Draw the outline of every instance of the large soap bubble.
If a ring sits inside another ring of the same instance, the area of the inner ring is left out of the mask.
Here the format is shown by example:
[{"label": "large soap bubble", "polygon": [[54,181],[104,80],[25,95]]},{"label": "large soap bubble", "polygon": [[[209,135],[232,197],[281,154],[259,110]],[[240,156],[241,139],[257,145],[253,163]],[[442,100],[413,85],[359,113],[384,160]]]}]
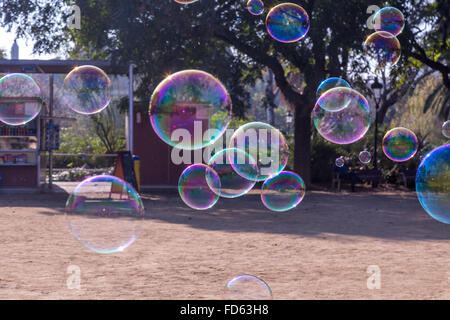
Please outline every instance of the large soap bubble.
[{"label": "large soap bubble", "polygon": [[398,162],[403,162],[408,160],[412,158],[416,153],[418,149],[418,140],[415,134],[410,130],[406,128],[401,127],[397,127],[388,131],[384,136],[382,145],[383,147],[383,151],[387,157],[393,161]]},{"label": "large soap bubble", "polygon": [[364,53],[368,62],[370,67],[374,70],[389,68],[395,65],[399,61],[401,54],[401,47],[400,43],[396,37],[388,32],[382,31],[377,31],[369,36],[364,43]]},{"label": "large soap bubble", "polygon": [[403,31],[405,24],[405,19],[401,11],[396,8],[392,7],[385,7],[378,11],[373,17],[375,29],[377,31],[383,31],[388,32],[393,35],[397,36]]},{"label": "large soap bubble", "polygon": [[317,89],[316,94],[316,98],[318,99],[327,91],[334,88],[341,87],[345,87],[349,88],[351,87],[349,83],[345,80],[341,78],[333,77],[325,80],[321,82]]},{"label": "large soap bubble", "polygon": [[446,144],[435,149],[425,156],[418,169],[416,176],[416,190],[418,198],[422,206],[430,216],[439,221],[450,225],[450,144]]},{"label": "large soap bubble", "polygon": [[40,113],[42,106],[42,102],[40,97],[41,93],[40,88],[34,80],[28,75],[15,73],[7,75],[0,79],[0,121],[8,125],[15,126],[23,125],[31,121]]},{"label": "large soap bubble", "polygon": [[295,208],[303,199],[306,192],[306,188],[304,182],[301,177],[292,172],[284,171],[277,175],[266,180],[263,185],[261,191],[261,198],[264,205],[270,210],[278,212],[284,212]]},{"label": "large soap bubble", "polygon": [[[214,171],[209,170],[206,175],[208,184],[213,191],[219,196],[227,198],[235,198],[243,195],[250,191],[256,183],[256,180],[250,180],[243,177],[236,172],[235,167],[240,172],[246,172],[246,176],[255,176],[257,172],[257,167],[256,162],[247,152],[234,148],[232,149],[224,149],[215,154],[210,160],[208,164]],[[218,186],[215,179],[216,177],[216,172],[220,179],[220,188],[217,188]]]},{"label": "large soap bubble", "polygon": [[[348,88],[347,91],[347,96],[349,100],[348,105],[343,109],[339,111],[328,111],[321,107],[318,102],[312,111],[314,124],[319,133],[322,137],[331,142],[338,144],[349,144],[357,141],[364,137],[368,131],[371,123],[371,110],[368,102],[362,94],[352,89]],[[328,92],[318,99],[323,101],[327,99]],[[342,88],[337,88],[328,91],[337,90]]]},{"label": "large soap bubble", "polygon": [[[202,164],[194,164],[185,169],[180,176],[178,184],[178,188],[180,196],[184,203],[190,207],[197,210],[205,210],[214,206],[218,200],[221,187],[220,177],[213,169],[206,165]],[[215,192],[211,189],[212,188],[217,191]]]},{"label": "large soap bubble", "polygon": [[145,210],[141,199],[135,190],[126,182],[116,177],[106,175],[104,176],[96,176],[88,178],[78,185],[68,199],[66,205],[66,221],[71,234],[83,245],[92,251],[105,254],[123,251],[135,241],[141,231]]},{"label": "large soap bubble", "polygon": [[74,68],[66,77],[64,81],[64,98],[69,108],[80,114],[89,115],[98,113],[104,110],[109,104],[111,100],[111,81],[104,71],[99,68],[94,66],[87,65]]},{"label": "large soap bubble", "polygon": [[237,173],[243,177],[252,181],[263,181],[270,177],[275,176],[284,169],[287,163],[289,155],[289,148],[285,138],[279,130],[268,124],[260,122],[250,122],[238,128],[231,138],[229,148],[237,148],[246,152],[257,162],[257,171],[247,170],[247,167],[233,165]]},{"label": "large soap bubble", "polygon": [[299,5],[291,3],[283,3],[276,6],[270,10],[266,18],[266,27],[271,37],[278,41],[286,43],[295,42],[305,37],[310,27],[309,17],[306,11]]},{"label": "large soap bubble", "polygon": [[152,126],[157,135],[165,142],[180,149],[190,150],[202,148],[212,144],[220,138],[225,131],[231,119],[231,99],[222,83],[210,74],[197,70],[185,70],[171,75],[161,82],[154,91],[150,103],[149,113]]},{"label": "large soap bubble", "polygon": [[348,107],[351,102],[355,99],[354,94],[355,96],[355,90],[345,87],[336,87],[338,88],[333,88],[327,91],[321,95],[317,102],[318,105],[327,111],[333,112],[340,111]]},{"label": "large soap bubble", "polygon": [[232,279],[226,286],[223,296],[223,300],[272,300],[273,298],[272,292],[269,286],[265,281],[258,277],[250,275],[243,275]]}]

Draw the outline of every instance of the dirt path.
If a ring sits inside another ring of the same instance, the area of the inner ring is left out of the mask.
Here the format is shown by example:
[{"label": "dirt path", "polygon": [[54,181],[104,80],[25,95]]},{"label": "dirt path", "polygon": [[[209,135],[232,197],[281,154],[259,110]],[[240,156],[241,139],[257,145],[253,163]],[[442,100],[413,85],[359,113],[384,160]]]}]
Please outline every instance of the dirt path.
[{"label": "dirt path", "polygon": [[[128,249],[119,254],[103,255],[91,252],[80,245],[68,232],[62,210],[66,199],[66,195],[0,194],[0,299],[220,299],[225,284],[233,277],[243,274],[257,275],[269,283],[276,299],[450,299],[450,226],[434,221],[422,209],[414,193],[341,194],[310,191],[299,207],[287,214],[277,214],[267,211],[257,196],[249,195],[235,200],[222,200],[209,212],[197,212],[186,207],[178,197],[166,195],[144,196],[147,213],[152,217],[143,221],[143,233]],[[381,269],[381,290],[368,290],[367,285],[367,267],[375,264]],[[81,271],[81,290],[67,289],[68,270],[69,265],[77,265]]]}]

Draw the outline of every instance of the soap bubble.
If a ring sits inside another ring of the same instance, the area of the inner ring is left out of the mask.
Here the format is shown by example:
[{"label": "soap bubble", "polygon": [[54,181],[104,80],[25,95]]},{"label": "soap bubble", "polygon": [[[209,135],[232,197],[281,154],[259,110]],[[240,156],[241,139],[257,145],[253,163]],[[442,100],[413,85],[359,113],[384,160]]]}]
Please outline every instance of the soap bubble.
[{"label": "soap bubble", "polygon": [[[246,172],[246,175],[251,176],[256,176],[257,170],[256,160],[254,160],[247,152],[234,148],[232,149],[224,149],[214,155],[210,160],[208,164],[213,171],[209,170],[206,175],[208,184],[212,190],[219,196],[227,198],[235,198],[243,195],[250,191],[256,183],[256,180],[248,180],[237,173],[234,168],[236,168],[241,172]],[[220,177],[220,188],[218,188],[215,179],[215,173]]]},{"label": "soap bubble", "polygon": [[401,11],[396,8],[392,7],[385,7],[378,11],[373,17],[375,29],[377,31],[383,31],[388,32],[393,35],[397,36],[403,31],[405,24],[405,19]]},{"label": "soap bubble", "polygon": [[450,120],[448,120],[443,124],[442,128],[442,132],[443,134],[446,138],[450,138]]},{"label": "soap bubble", "polygon": [[371,161],[371,153],[368,151],[361,151],[359,155],[359,159],[361,163],[365,164],[369,164]]},{"label": "soap bubble", "polygon": [[343,158],[342,156],[338,158],[335,161],[335,165],[340,168],[344,166],[345,162],[344,156]]},{"label": "soap bubble", "polygon": [[249,275],[243,275],[237,277],[233,279],[226,285],[223,297],[224,300],[272,300],[273,298],[272,292],[270,288],[267,283],[263,280],[255,276]]},{"label": "soap bubble", "polygon": [[401,47],[400,43],[396,37],[388,32],[382,31],[377,31],[369,36],[366,40],[364,44],[364,54],[368,60],[370,67],[374,70],[380,69],[389,68],[395,65],[399,61],[401,54]]},{"label": "soap bubble", "polygon": [[[319,133],[322,137],[331,142],[338,144],[349,144],[357,141],[364,137],[368,131],[372,120],[370,107],[365,97],[355,90],[348,88],[347,90],[349,101],[348,105],[343,109],[339,111],[328,111],[323,108],[317,103],[313,110],[313,116],[314,124]],[[339,88],[328,90],[319,100],[325,101],[329,91],[336,90]]]},{"label": "soap bubble", "polygon": [[270,210],[278,212],[284,212],[295,208],[303,199],[305,195],[306,189],[304,182],[301,177],[294,173],[286,171],[284,171],[273,177],[266,180],[263,185],[261,191],[261,198],[264,205]]},{"label": "soap bubble", "polygon": [[0,121],[8,125],[15,126],[23,125],[34,119],[40,112],[42,107],[41,92],[40,88],[32,78],[28,75],[15,73],[7,75],[0,79]]},{"label": "soap bubble", "polygon": [[134,242],[140,233],[145,212],[144,206],[138,193],[126,182],[116,177],[105,175],[90,177],[80,183],[69,197],[66,204],[66,221],[71,234],[83,245],[90,250],[99,253],[106,254],[119,252],[124,250]]},{"label": "soap bubble", "polygon": [[256,160],[257,166],[257,171],[247,170],[248,168],[244,166],[233,166],[237,173],[243,177],[252,181],[263,181],[272,176],[276,175],[284,169],[287,163],[289,155],[289,147],[283,135],[280,131],[268,124],[260,122],[252,122],[244,125],[239,128],[235,132],[231,138],[229,148],[237,148],[244,151],[249,154],[252,158]]},{"label": "soap bubble", "polygon": [[249,0],[247,3],[247,7],[249,12],[253,15],[259,15],[263,13],[264,11],[264,5],[263,1],[259,0]]},{"label": "soap bubble", "polygon": [[219,195],[212,191],[211,187],[219,193],[221,188],[220,179],[219,175],[212,169],[208,166],[203,164],[195,164],[186,168],[182,173],[179,179],[178,186],[178,190],[181,197],[185,204],[194,209],[199,210],[205,210],[214,206],[219,199]]},{"label": "soap bubble", "polygon": [[286,43],[295,42],[306,36],[310,26],[309,17],[306,11],[299,5],[291,3],[283,3],[276,6],[270,10],[266,18],[266,27],[271,37],[278,41]]},{"label": "soap bubble", "polygon": [[325,80],[320,83],[316,92],[316,98],[318,99],[327,91],[334,88],[341,87],[346,87],[350,88],[351,87],[347,81],[341,78],[333,77]]},{"label": "soap bubble", "polygon": [[418,149],[418,140],[415,134],[410,130],[402,127],[398,127],[390,130],[385,134],[383,141],[383,151],[387,157],[393,161],[398,162],[403,162],[408,160],[412,158],[416,153]]},{"label": "soap bubble", "polygon": [[69,108],[80,114],[89,115],[98,113],[105,109],[109,104],[111,100],[111,81],[104,71],[97,67],[87,65],[74,68],[66,77],[64,81],[64,99]]},{"label": "soap bubble", "polygon": [[212,144],[220,138],[225,131],[231,119],[231,99],[222,83],[211,75],[205,72],[197,70],[185,70],[171,75],[161,82],[154,91],[151,100],[149,113],[152,126],[157,135],[165,142],[180,149],[190,150],[203,148]]},{"label": "soap bubble", "polygon": [[329,90],[322,94],[320,98],[318,99],[317,104],[326,111],[333,112],[340,111],[348,107],[351,102],[355,99],[355,90],[345,87],[336,87],[338,88],[333,88]]},{"label": "soap bubble", "polygon": [[446,144],[435,149],[428,154],[426,156],[421,163],[416,174],[416,190],[418,198],[422,206],[430,216],[439,221],[450,225],[450,144]]}]

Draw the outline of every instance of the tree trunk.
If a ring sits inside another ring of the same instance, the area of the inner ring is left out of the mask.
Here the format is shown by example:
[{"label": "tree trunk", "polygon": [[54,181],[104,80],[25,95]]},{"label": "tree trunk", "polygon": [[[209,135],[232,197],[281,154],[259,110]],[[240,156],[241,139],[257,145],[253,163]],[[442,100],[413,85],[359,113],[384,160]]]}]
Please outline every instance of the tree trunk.
[{"label": "tree trunk", "polygon": [[310,113],[303,110],[305,106],[296,105],[295,122],[295,138],[294,161],[294,171],[300,175],[308,188],[311,184],[311,117]]}]

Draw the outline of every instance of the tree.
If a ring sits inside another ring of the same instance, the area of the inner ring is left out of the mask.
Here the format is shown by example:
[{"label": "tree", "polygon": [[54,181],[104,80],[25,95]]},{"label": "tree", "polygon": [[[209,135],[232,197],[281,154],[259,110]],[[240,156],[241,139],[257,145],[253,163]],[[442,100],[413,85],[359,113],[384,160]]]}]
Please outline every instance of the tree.
[{"label": "tree", "polygon": [[[70,39],[76,45],[71,48],[72,56],[89,53],[90,58],[108,58],[119,63],[135,61],[143,81],[136,94],[147,100],[153,89],[167,74],[187,68],[201,69],[217,75],[230,91],[235,113],[244,117],[249,98],[244,87],[262,75],[260,71],[267,67],[273,73],[275,82],[283,96],[295,110],[295,133],[294,166],[306,182],[310,183],[311,133],[311,112],[316,100],[315,91],[321,81],[330,76],[350,77],[360,73],[358,66],[362,65],[362,43],[365,37],[372,32],[365,26],[368,16],[365,10],[375,1],[355,0],[342,1],[328,0],[290,1],[302,5],[309,14],[311,23],[308,36],[296,43],[288,44],[277,42],[267,34],[263,18],[250,15],[247,11],[245,1],[219,0],[200,1],[186,6],[167,0],[137,1],[105,0],[76,0],[82,11],[82,30],[67,30],[62,22],[68,16],[60,13],[66,2],[61,0],[39,5],[29,0],[3,2],[0,6],[4,25],[16,21],[31,21],[18,26],[18,35],[32,34],[36,41],[35,51],[49,52],[70,44]],[[431,17],[438,9],[433,3],[411,1],[397,1],[407,13],[407,18],[415,21],[423,16]],[[402,40],[408,52],[399,65],[414,65],[407,57],[425,60],[413,43],[428,43],[421,33],[405,33]],[[405,84],[407,70],[397,69],[392,86]],[[304,84],[300,87],[292,83],[287,74],[301,73]],[[267,8],[274,6],[278,1],[268,0],[264,2]],[[441,34],[442,29],[427,25],[436,34]],[[361,76],[359,90],[367,86]]]}]

